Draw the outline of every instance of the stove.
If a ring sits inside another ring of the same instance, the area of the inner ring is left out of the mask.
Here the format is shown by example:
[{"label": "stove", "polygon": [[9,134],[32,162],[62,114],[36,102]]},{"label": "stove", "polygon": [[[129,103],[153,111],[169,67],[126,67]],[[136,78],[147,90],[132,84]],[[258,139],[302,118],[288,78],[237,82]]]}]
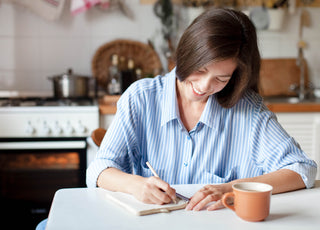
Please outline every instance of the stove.
[{"label": "stove", "polygon": [[99,127],[99,109],[97,100],[93,98],[59,99],[51,97],[1,97],[0,103],[0,201],[3,212],[4,225],[8,224],[14,229],[34,229],[39,222],[48,216],[52,200],[56,191],[62,188],[85,187],[85,178],[89,152],[89,140],[92,131]]},{"label": "stove", "polygon": [[59,99],[51,97],[23,97],[19,98],[0,98],[0,107],[24,107],[39,106],[37,107],[44,106],[51,106],[49,107],[56,106],[91,106],[96,105],[96,100],[92,98],[87,98],[63,99]]},{"label": "stove", "polygon": [[1,129],[0,133],[0,137],[84,137],[89,136],[93,130],[99,127],[99,112],[97,100],[93,98],[60,99],[49,97],[21,97],[19,98],[0,98],[0,125]]}]

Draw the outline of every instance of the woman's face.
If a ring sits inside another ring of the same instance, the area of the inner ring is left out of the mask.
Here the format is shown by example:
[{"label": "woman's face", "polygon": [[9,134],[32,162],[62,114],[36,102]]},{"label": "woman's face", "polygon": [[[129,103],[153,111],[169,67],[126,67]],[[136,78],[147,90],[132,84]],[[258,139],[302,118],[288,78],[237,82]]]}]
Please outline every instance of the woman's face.
[{"label": "woman's face", "polygon": [[219,92],[226,86],[230,79],[237,66],[235,59],[227,59],[222,61],[217,62],[213,62],[210,64],[201,68],[197,71],[193,73],[182,82],[178,82],[178,89],[181,96],[190,101],[199,101],[203,102],[207,100],[209,96]]}]

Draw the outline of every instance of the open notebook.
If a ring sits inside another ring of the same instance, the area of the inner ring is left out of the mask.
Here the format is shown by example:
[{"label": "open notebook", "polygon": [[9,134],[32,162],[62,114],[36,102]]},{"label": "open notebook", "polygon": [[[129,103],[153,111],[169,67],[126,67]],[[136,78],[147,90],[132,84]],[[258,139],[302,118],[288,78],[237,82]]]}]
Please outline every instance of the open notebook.
[{"label": "open notebook", "polygon": [[177,198],[177,204],[173,203],[162,205],[150,204],[146,204],[137,200],[134,196],[124,193],[120,192],[116,192],[106,191],[106,197],[107,199],[112,201],[124,208],[128,211],[136,215],[146,215],[158,213],[168,212],[185,208],[186,207],[188,202],[179,198]]}]

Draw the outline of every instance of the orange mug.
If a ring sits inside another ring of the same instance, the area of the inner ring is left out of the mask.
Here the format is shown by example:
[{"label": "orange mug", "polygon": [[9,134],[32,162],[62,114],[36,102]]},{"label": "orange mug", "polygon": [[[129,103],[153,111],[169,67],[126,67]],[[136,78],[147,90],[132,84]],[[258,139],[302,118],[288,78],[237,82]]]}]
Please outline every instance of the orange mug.
[{"label": "orange mug", "polygon": [[[270,202],[273,186],[264,183],[252,182],[240,182],[242,183],[237,183],[232,186],[233,192],[226,193],[222,198],[222,203],[223,201],[224,206],[234,211],[241,219],[254,222],[257,221],[261,221],[268,217],[270,209]],[[227,202],[231,199],[229,198],[233,198],[233,205]]]}]

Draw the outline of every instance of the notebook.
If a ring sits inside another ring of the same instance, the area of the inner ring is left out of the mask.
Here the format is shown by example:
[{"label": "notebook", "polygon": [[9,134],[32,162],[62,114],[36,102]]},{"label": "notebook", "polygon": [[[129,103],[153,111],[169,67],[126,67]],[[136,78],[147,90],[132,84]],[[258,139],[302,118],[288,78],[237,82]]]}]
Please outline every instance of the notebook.
[{"label": "notebook", "polygon": [[184,209],[187,205],[188,201],[186,201],[177,197],[177,203],[173,203],[161,205],[153,204],[147,204],[142,202],[138,200],[133,196],[132,195],[120,192],[116,192],[108,191],[106,189],[106,195],[105,195],[107,199],[112,201],[125,209],[130,212],[134,214],[139,216],[152,214],[159,213],[167,213],[174,210]]}]

